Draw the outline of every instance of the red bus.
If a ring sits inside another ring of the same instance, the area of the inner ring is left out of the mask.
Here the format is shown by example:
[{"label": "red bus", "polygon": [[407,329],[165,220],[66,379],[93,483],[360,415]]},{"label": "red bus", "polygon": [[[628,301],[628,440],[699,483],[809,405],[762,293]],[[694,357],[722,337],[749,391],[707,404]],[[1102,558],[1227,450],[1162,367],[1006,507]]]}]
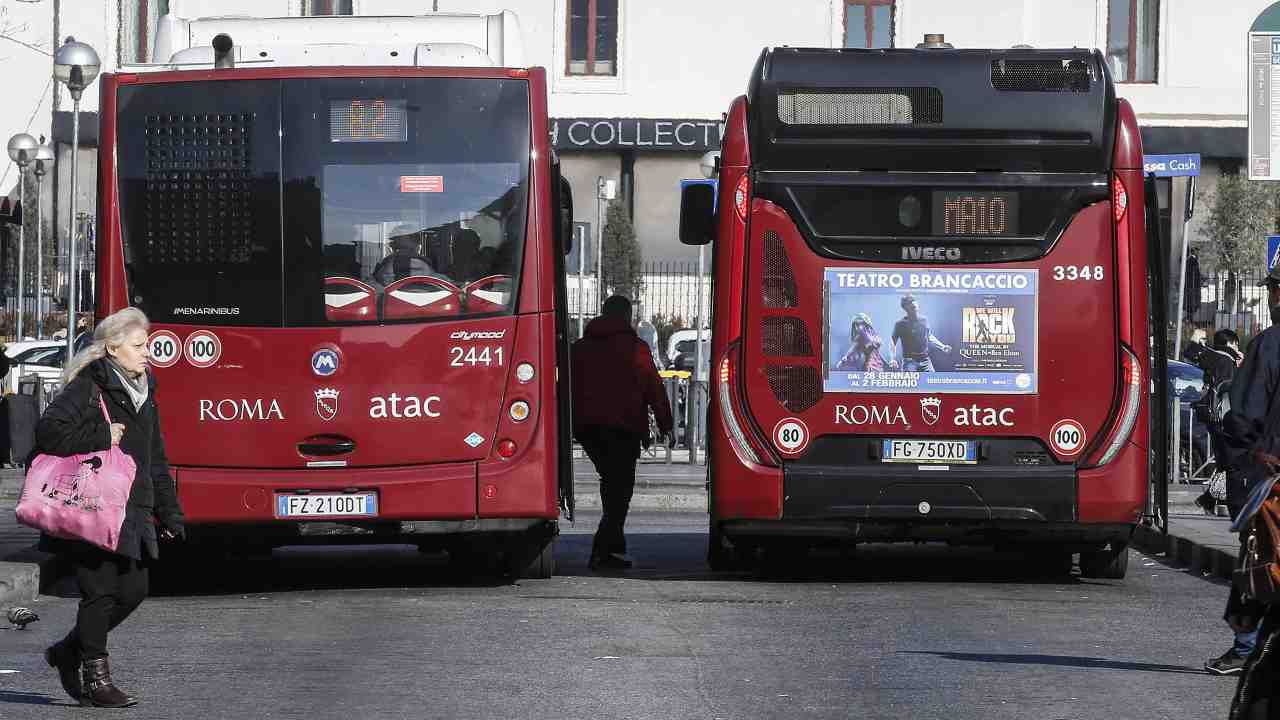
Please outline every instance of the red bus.
[{"label": "red bus", "polygon": [[738,566],[762,551],[885,541],[937,541],[1035,549],[1054,571],[1070,571],[1076,552],[1085,576],[1123,577],[1127,566],[1126,545],[1149,504],[1149,261],[1140,133],[1131,105],[1117,97],[1101,53],[1078,50],[960,50],[940,46],[895,50],[765,49],[754,68],[747,93],[730,104],[719,164],[719,203],[708,186],[690,186],[682,195],[681,240],[692,245],[714,240],[713,388],[709,423],[710,561],[713,567]]},{"label": "red bus", "polygon": [[169,63],[103,76],[97,308],[101,316],[134,304],[154,322],[150,345],[169,458],[193,540],[245,550],[309,542],[392,542],[447,549],[454,560],[503,559],[511,573],[543,577],[553,573],[552,544],[561,510],[573,512],[567,395],[558,391],[567,361],[563,258],[572,203],[548,139],[545,70],[504,67],[519,51],[516,20],[508,13],[491,16],[163,20],[156,47],[173,50]]}]

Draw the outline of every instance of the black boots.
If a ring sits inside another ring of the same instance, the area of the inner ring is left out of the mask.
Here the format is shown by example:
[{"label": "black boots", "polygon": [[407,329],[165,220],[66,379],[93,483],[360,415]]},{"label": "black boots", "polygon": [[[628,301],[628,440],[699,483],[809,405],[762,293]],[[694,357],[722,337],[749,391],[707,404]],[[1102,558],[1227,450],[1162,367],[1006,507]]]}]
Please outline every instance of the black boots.
[{"label": "black boots", "polygon": [[81,700],[82,694],[82,684],[80,674],[80,664],[79,653],[67,645],[65,641],[60,641],[46,649],[44,656],[49,666],[58,670],[59,675],[62,686],[68,695],[77,702]]},{"label": "black boots", "polygon": [[128,707],[137,704],[137,699],[124,693],[112,683],[107,657],[93,660],[85,660],[82,665],[83,693],[80,699],[81,705],[86,706],[113,708]]}]

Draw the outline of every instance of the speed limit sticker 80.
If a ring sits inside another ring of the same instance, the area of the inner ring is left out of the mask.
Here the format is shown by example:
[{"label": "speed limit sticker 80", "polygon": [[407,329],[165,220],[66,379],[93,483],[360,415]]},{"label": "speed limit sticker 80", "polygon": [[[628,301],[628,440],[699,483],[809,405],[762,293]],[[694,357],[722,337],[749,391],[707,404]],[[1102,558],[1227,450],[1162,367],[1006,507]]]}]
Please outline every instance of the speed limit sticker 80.
[{"label": "speed limit sticker 80", "polygon": [[1053,450],[1061,455],[1068,456],[1074,456],[1082,450],[1085,444],[1086,434],[1082,425],[1077,421],[1069,419],[1063,419],[1053,425],[1050,432],[1050,443]]},{"label": "speed limit sticker 80", "polygon": [[173,332],[166,330],[159,330],[152,333],[148,339],[148,349],[150,362],[154,367],[165,368],[173,366],[182,356],[182,343]]},{"label": "speed limit sticker 80", "polygon": [[775,445],[784,455],[795,455],[800,453],[806,448],[810,438],[808,429],[804,422],[796,418],[785,418],[776,425],[773,432],[773,440]]},{"label": "speed limit sticker 80", "polygon": [[221,345],[218,337],[211,332],[203,330],[198,330],[187,337],[184,346],[184,355],[191,365],[198,368],[209,368],[217,362],[221,354]]}]

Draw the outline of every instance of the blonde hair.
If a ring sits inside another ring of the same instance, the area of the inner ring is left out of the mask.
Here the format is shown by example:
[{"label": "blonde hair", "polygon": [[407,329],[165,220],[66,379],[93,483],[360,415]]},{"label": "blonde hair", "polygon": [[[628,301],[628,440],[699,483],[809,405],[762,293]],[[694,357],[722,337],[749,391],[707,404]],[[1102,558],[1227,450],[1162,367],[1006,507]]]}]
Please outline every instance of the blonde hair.
[{"label": "blonde hair", "polygon": [[127,307],[107,317],[97,324],[93,333],[93,341],[84,349],[74,355],[64,368],[62,375],[62,381],[64,386],[77,376],[87,365],[106,356],[108,346],[114,347],[123,343],[127,335],[138,328],[149,333],[150,321],[142,311],[134,307]]}]

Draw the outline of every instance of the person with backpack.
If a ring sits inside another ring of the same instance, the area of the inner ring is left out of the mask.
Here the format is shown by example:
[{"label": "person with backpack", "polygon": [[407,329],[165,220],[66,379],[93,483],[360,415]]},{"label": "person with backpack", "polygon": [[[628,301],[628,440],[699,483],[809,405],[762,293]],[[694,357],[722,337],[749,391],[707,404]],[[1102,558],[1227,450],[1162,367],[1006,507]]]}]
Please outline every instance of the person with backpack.
[{"label": "person with backpack", "polygon": [[1208,428],[1216,466],[1215,479],[1221,476],[1225,479],[1223,490],[1219,491],[1214,487],[1215,482],[1211,481],[1210,486],[1195,502],[1209,514],[1214,516],[1218,500],[1225,500],[1234,517],[1243,503],[1244,477],[1238,472],[1232,472],[1226,460],[1228,453],[1221,427],[1222,419],[1230,407],[1229,392],[1236,370],[1243,361],[1243,354],[1239,351],[1239,336],[1232,330],[1223,328],[1215,333],[1212,346],[1203,348],[1196,356],[1196,364],[1204,372],[1204,391],[1202,397],[1193,404],[1197,419]]}]

